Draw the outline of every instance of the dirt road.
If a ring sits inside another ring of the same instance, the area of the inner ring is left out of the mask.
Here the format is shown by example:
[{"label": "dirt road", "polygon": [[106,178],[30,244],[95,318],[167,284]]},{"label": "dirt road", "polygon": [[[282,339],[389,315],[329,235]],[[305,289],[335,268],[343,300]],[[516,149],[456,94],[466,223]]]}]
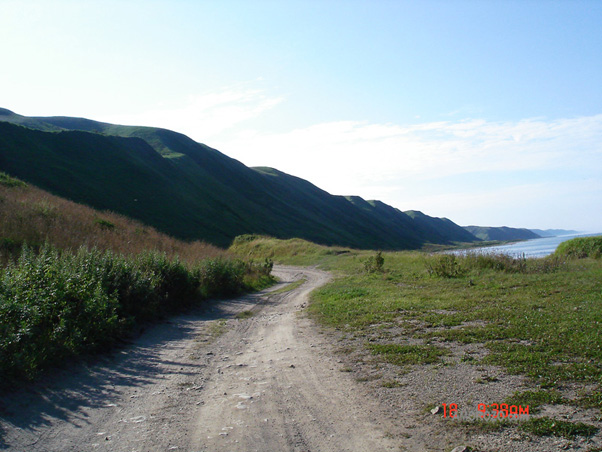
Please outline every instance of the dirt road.
[{"label": "dirt road", "polygon": [[[391,437],[379,406],[345,370],[328,341],[302,313],[311,291],[330,279],[326,272],[302,268],[276,267],[274,273],[283,281],[270,291],[217,303],[203,312],[175,318],[148,331],[127,348],[88,367],[80,366],[63,371],[30,389],[3,398],[0,408],[0,449],[14,451],[236,451],[398,451],[400,442]],[[279,290],[288,284],[306,278],[302,285],[290,291]]]}]

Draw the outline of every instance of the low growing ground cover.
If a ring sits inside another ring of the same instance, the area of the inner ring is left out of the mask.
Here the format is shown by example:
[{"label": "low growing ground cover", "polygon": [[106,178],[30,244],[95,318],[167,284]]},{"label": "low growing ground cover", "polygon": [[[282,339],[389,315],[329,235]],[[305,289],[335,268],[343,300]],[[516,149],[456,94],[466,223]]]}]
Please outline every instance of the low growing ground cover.
[{"label": "low growing ground cover", "polygon": [[484,343],[490,352],[484,361],[505,366],[509,371],[523,373],[536,380],[542,385],[551,387],[562,382],[577,381],[599,382],[602,375],[602,266],[600,261],[591,259],[566,262],[552,271],[534,271],[516,272],[485,268],[463,271],[461,277],[437,277],[429,274],[429,261],[439,258],[400,253],[386,256],[387,272],[382,274],[364,274],[360,272],[343,277],[315,293],[312,309],[324,323],[340,328],[360,331],[393,322],[403,327],[404,334],[418,338],[469,343],[474,342]]}]

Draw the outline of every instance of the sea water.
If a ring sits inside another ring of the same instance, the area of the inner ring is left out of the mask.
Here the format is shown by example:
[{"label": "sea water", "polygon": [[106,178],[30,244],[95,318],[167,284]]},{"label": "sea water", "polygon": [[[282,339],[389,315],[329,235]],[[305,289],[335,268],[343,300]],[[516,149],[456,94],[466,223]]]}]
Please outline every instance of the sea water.
[{"label": "sea water", "polygon": [[567,240],[578,237],[597,236],[602,235],[602,233],[590,233],[588,234],[577,234],[552,237],[546,237],[528,240],[505,245],[494,246],[490,247],[475,248],[468,250],[456,251],[460,254],[468,252],[502,254],[506,254],[515,257],[519,256],[532,257],[544,257],[551,254],[555,251],[559,244]]}]

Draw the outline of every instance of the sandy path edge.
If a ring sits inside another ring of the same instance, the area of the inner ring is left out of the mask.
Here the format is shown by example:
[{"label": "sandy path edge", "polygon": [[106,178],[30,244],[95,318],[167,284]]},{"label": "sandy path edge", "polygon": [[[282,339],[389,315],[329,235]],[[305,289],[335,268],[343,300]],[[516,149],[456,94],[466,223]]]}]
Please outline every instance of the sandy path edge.
[{"label": "sandy path edge", "polygon": [[[309,293],[330,279],[329,273],[314,269],[276,266],[273,272],[283,281],[271,291],[302,278],[308,280],[295,290],[270,295],[268,291],[214,304],[203,312],[176,317],[147,331],[130,346],[89,367],[83,366],[59,372],[47,381],[3,397],[0,413],[0,449],[15,451],[71,451],[102,450],[119,451],[200,450],[221,451],[382,451],[399,450],[401,442],[391,437],[386,419],[378,403],[347,373],[332,351],[332,345],[301,312],[307,303]],[[245,310],[255,314],[248,318],[237,318]]]}]

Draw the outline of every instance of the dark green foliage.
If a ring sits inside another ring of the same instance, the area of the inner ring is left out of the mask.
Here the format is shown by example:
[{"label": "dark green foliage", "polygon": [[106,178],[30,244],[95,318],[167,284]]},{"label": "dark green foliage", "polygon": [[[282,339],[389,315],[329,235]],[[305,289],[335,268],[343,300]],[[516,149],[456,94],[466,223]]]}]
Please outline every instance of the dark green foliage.
[{"label": "dark green foliage", "polygon": [[573,439],[577,436],[591,437],[596,434],[599,429],[592,425],[579,422],[575,423],[561,420],[554,419],[549,417],[544,417],[540,418],[531,418],[524,422],[520,423],[520,430],[542,436],[560,436]]},{"label": "dark green foliage", "polygon": [[81,353],[85,349],[95,349],[105,344],[118,335],[123,324],[117,314],[119,302],[115,294],[106,291],[96,269],[83,266],[72,256],[63,256],[57,251],[49,247],[43,247],[38,255],[26,246],[17,263],[6,268],[0,275],[0,371],[5,376],[31,378],[48,363]]},{"label": "dark green foliage", "polygon": [[5,384],[7,378],[33,378],[43,369],[67,358],[104,349],[129,331],[136,321],[152,320],[190,305],[209,296],[221,296],[237,293],[250,288],[251,284],[266,285],[271,267],[237,260],[214,259],[203,262],[197,268],[189,268],[177,259],[169,259],[163,253],[149,252],[128,258],[114,253],[81,248],[74,254],[45,245],[37,252],[25,245],[17,261],[0,270],[0,373]]},{"label": "dark green foliage", "polygon": [[364,270],[368,273],[382,273],[384,270],[384,258],[381,251],[378,251],[375,256],[371,256],[367,258],[364,262]]},{"label": "dark green foliage", "polygon": [[5,252],[10,255],[17,253],[22,247],[22,243],[14,239],[10,238],[0,238],[0,253]]},{"label": "dark green foliage", "polygon": [[470,253],[470,252],[460,257],[464,267],[468,269],[475,269],[482,270],[489,269],[511,273],[524,273],[527,266],[527,260],[525,256],[515,257],[506,254],[478,253]]},{"label": "dark green foliage", "polygon": [[234,261],[219,259],[205,261],[199,270],[200,280],[208,296],[218,295],[219,296],[233,295],[237,293],[238,288],[242,286],[245,270],[245,263],[239,260]]},{"label": "dark green foliage", "polygon": [[268,274],[270,274],[273,268],[274,263],[272,259],[270,258],[265,258],[263,266],[263,270]]},{"label": "dark green foliage", "polygon": [[562,256],[570,258],[585,258],[589,257],[599,259],[602,255],[602,236],[596,236],[594,237],[581,237],[572,239],[561,243],[555,251],[555,256]]}]

